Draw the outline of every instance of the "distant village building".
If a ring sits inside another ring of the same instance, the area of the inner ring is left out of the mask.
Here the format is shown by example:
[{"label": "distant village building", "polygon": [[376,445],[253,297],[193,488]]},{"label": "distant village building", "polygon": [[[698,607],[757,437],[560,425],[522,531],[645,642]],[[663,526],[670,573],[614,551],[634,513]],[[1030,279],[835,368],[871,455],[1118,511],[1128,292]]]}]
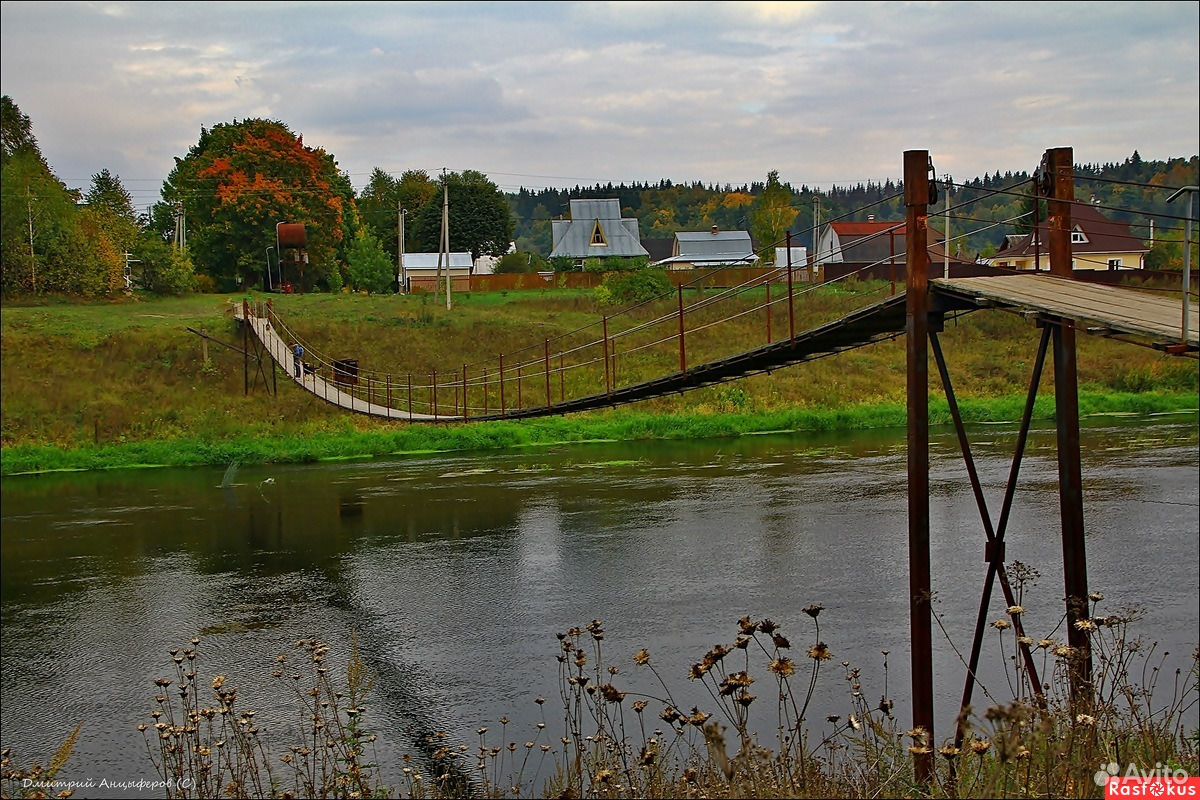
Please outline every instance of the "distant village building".
[{"label": "distant village building", "polygon": [[[1149,251],[1140,238],[1132,234],[1129,224],[1112,221],[1102,215],[1099,210],[1087,205],[1076,205],[1071,210],[1072,229],[1071,234],[1072,268],[1083,270],[1124,270],[1145,268],[1145,254]],[[1043,222],[1031,234],[1006,236],[1001,248],[988,262],[994,266],[1020,270],[1050,269],[1047,226]]]},{"label": "distant village building", "polygon": [[570,220],[552,220],[552,243],[551,258],[572,258],[580,261],[591,258],[623,258],[644,257],[649,255],[640,242],[638,220],[630,218],[622,218],[619,199],[571,199],[570,204]]},{"label": "distant village building", "polygon": [[441,285],[437,283],[439,253],[404,253],[403,260],[402,288],[406,292],[429,292],[444,291],[447,269],[451,275],[451,291],[470,291],[470,278],[474,265],[470,252],[450,252],[448,266],[443,255]]},{"label": "distant village building", "polygon": [[[489,275],[495,273],[495,269],[500,260],[500,257],[489,255],[482,255],[476,259],[475,258],[473,275]],[[516,253],[516,243],[511,241],[505,254],[511,254]]]},{"label": "distant village building", "polygon": [[682,270],[700,268],[744,267],[752,266],[758,261],[749,233],[745,231],[722,231],[715,225],[707,232],[680,232],[675,235],[672,255],[653,264],[672,270]]},{"label": "distant village building", "polygon": [[[905,264],[906,256],[905,221],[877,221],[870,217],[864,222],[833,222],[822,226],[814,256],[817,265],[846,262]],[[939,241],[942,237],[931,228],[929,232],[929,242]]]}]

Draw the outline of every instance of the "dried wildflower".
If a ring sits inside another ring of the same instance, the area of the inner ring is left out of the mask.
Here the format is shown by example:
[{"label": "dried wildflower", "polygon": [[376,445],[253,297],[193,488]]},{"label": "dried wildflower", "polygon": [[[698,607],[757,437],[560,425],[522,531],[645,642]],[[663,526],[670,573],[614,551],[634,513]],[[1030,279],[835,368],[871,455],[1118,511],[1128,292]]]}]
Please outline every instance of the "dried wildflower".
[{"label": "dried wildflower", "polygon": [[702,727],[705,723],[711,717],[710,713],[701,712],[697,707],[693,707],[691,715],[687,719],[688,723],[696,727]]},{"label": "dried wildflower", "polygon": [[881,695],[881,699],[878,708],[881,712],[890,717],[892,710],[894,707],[894,700],[893,700]]},{"label": "dried wildflower", "polygon": [[595,619],[586,628],[596,641],[604,640],[604,633],[601,620]]},{"label": "dried wildflower", "polygon": [[1037,646],[1042,649],[1048,649],[1054,647],[1057,643],[1055,640],[1046,638],[1048,639],[1042,639],[1038,641]]},{"label": "dried wildflower", "polygon": [[840,721],[840,715],[833,714],[826,717],[827,722],[835,724]]},{"label": "dried wildflower", "polygon": [[750,637],[739,635],[734,643],[734,648],[745,650],[748,646],[751,641]]},{"label": "dried wildflower", "polygon": [[812,618],[816,619],[820,613],[820,612],[824,610],[824,606],[820,604],[810,604],[801,610]]},{"label": "dried wildflower", "polygon": [[1056,647],[1053,652],[1056,657],[1064,659],[1068,659],[1076,657],[1076,649],[1068,645],[1061,645]]},{"label": "dried wildflower", "polygon": [[909,752],[914,755],[924,755],[932,753],[932,748],[922,745],[914,745],[909,747]]},{"label": "dried wildflower", "polygon": [[660,714],[659,717],[669,724],[673,724],[683,718],[683,714],[671,706],[667,706]]},{"label": "dried wildflower", "polygon": [[647,649],[643,648],[636,652],[633,659],[636,666],[643,666],[649,664],[650,660],[650,655]]},{"label": "dried wildflower", "polygon": [[603,684],[598,687],[602,696],[607,702],[620,703],[625,699],[626,693],[620,691],[611,684]]},{"label": "dried wildflower", "polygon": [[217,675],[212,682],[212,687],[214,691],[219,690],[222,688],[227,678],[223,675]]},{"label": "dried wildflower", "polygon": [[1036,644],[1035,640],[1031,637],[1027,636],[1020,636],[1017,640],[1020,644],[1027,647],[1031,647]]},{"label": "dried wildflower", "polygon": [[974,739],[970,744],[970,749],[977,755],[982,756],[991,748],[991,742],[986,739]]},{"label": "dried wildflower", "polygon": [[1093,716],[1082,713],[1076,716],[1076,722],[1081,725],[1092,726],[1096,724],[1096,720]]},{"label": "dried wildflower", "polygon": [[1099,592],[1093,592],[1089,594],[1089,599],[1093,602],[1099,602],[1104,599],[1104,595]]},{"label": "dried wildflower", "polygon": [[641,714],[648,705],[648,701],[644,700],[637,700],[632,704],[632,708],[636,713]]},{"label": "dried wildflower", "polygon": [[772,640],[775,647],[779,649],[785,649],[790,648],[790,641],[780,633],[774,633],[772,636]]},{"label": "dried wildflower", "polygon": [[1011,623],[1004,619],[998,619],[992,623],[992,627],[998,630],[1003,631],[1011,627]]},{"label": "dried wildflower", "polygon": [[1019,616],[1025,613],[1025,608],[1020,605],[1012,605],[1007,608],[1007,613],[1011,616]]},{"label": "dried wildflower", "polygon": [[744,690],[735,698],[735,701],[744,707],[749,707],[756,698],[756,696]]},{"label": "dried wildflower", "polygon": [[750,636],[754,634],[758,628],[758,624],[752,621],[749,615],[747,615],[740,619],[738,622],[741,633],[747,636]]},{"label": "dried wildflower", "polygon": [[702,661],[701,663],[693,664],[689,671],[689,679],[694,680],[698,680],[703,678],[710,669]]},{"label": "dried wildflower", "polygon": [[795,675],[795,664],[790,658],[782,657],[772,661],[769,667],[770,671],[782,678],[787,678]]},{"label": "dried wildflower", "polygon": [[769,619],[763,619],[758,626],[759,630],[765,634],[770,635],[778,629],[778,625],[773,621]]},{"label": "dried wildflower", "polygon": [[1078,630],[1089,633],[1097,630],[1097,625],[1095,621],[1091,619],[1082,619],[1074,622],[1074,627]]},{"label": "dried wildflower", "polygon": [[957,757],[961,754],[960,748],[948,744],[941,747],[938,751],[940,755],[948,760],[951,760]]},{"label": "dried wildflower", "polygon": [[808,652],[808,656],[815,661],[828,661],[831,657],[831,653],[824,642],[819,642],[811,647]]}]

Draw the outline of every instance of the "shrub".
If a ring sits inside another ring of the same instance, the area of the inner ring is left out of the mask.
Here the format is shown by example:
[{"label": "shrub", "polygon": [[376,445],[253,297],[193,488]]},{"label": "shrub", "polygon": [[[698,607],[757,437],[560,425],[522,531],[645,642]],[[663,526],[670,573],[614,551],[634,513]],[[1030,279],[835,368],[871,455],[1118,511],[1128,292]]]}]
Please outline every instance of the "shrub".
[{"label": "shrub", "polygon": [[347,254],[349,282],[354,289],[380,294],[390,291],[395,281],[395,269],[389,256],[382,248],[377,238],[368,232],[362,231],[352,244]]},{"label": "shrub", "polygon": [[609,274],[595,292],[595,298],[599,303],[607,305],[617,305],[639,303],[648,301],[671,292],[674,286],[663,270],[644,269],[635,271]]}]

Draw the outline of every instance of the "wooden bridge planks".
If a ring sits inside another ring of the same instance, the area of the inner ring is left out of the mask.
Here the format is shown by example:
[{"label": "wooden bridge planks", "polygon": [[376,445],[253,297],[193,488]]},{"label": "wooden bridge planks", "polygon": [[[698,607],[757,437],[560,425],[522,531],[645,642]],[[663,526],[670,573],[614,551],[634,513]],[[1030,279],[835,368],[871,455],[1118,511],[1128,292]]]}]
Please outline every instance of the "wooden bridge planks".
[{"label": "wooden bridge planks", "polygon": [[[1145,338],[1156,344],[1169,345],[1181,342],[1181,301],[1174,298],[1154,295],[1128,288],[1088,283],[1045,274],[936,279],[930,282],[935,291],[976,303],[1005,307],[1012,310],[1038,312],[1104,328],[1120,333]],[[1200,344],[1200,314],[1194,307],[1190,310],[1188,343],[1193,346]]]}]

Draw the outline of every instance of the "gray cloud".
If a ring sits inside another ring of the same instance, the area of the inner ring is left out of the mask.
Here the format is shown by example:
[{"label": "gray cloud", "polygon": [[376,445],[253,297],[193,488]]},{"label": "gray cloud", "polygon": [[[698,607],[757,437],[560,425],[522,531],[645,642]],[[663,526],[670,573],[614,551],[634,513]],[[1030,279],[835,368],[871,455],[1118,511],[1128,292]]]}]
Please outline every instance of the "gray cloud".
[{"label": "gray cloud", "polygon": [[942,171],[964,176],[1033,167],[1047,146],[1073,145],[1081,161],[1120,160],[1137,148],[1147,157],[1190,155],[1200,150],[1200,29],[1193,4],[844,3],[312,4],[5,3],[0,9],[2,86],[31,117],[46,155],[59,174],[77,186],[104,166],[122,173],[139,203],[151,202],[160,181],[206,125],[256,115],[277,117],[335,156],[359,185],[372,167],[490,169],[505,186],[668,178],[742,183],[775,169],[792,182],[818,183],[899,176],[902,149],[928,146]]}]

